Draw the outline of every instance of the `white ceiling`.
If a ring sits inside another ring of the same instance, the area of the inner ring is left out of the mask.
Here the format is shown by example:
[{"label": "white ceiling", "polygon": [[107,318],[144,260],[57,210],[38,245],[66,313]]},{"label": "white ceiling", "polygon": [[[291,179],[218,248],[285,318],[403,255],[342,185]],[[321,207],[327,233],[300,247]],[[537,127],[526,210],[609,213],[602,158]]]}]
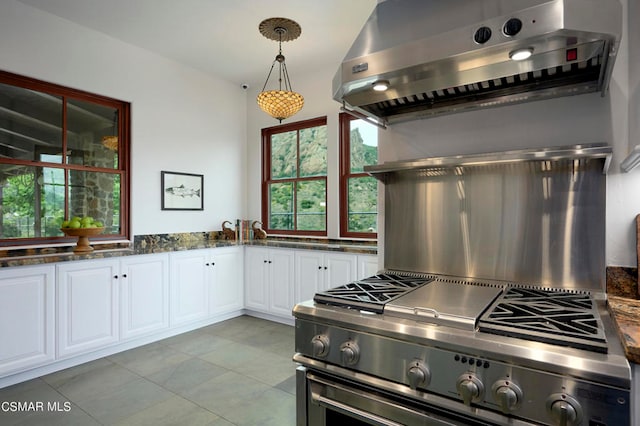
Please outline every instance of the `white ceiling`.
[{"label": "white ceiling", "polygon": [[261,89],[278,49],[278,43],[263,37],[258,30],[259,23],[267,17],[284,17],[292,19],[300,24],[303,32],[298,39],[283,43],[283,52],[294,89],[297,79],[321,66],[335,64],[336,70],[376,4],[378,0],[107,0],[18,0],[23,3],[161,55],[205,72],[214,74],[239,85],[245,83]]}]

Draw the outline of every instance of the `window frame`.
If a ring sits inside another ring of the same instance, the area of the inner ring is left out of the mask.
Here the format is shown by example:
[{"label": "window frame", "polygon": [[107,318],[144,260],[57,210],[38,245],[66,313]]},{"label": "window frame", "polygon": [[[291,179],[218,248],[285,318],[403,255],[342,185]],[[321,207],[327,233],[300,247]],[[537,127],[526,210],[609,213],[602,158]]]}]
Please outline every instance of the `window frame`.
[{"label": "window frame", "polygon": [[347,238],[378,239],[378,232],[357,232],[349,231],[348,225],[349,213],[348,187],[349,179],[361,177],[371,177],[367,172],[351,173],[350,122],[360,119],[342,111],[339,115],[339,207],[340,237]]},{"label": "window frame", "polygon": [[[102,241],[130,239],[130,177],[131,173],[130,158],[130,104],[116,99],[12,73],[0,70],[0,83],[61,97],[62,118],[61,129],[62,135],[61,155],[62,159],[61,163],[53,163],[42,161],[32,161],[8,158],[1,158],[0,163],[25,166],[54,168],[64,170],[65,174],[65,218],[69,217],[69,206],[68,191],[69,184],[68,174],[70,170],[85,172],[107,173],[120,176],[120,232],[117,234],[99,235],[92,237],[92,241]],[[118,113],[118,167],[113,169],[69,163],[67,152],[67,129],[68,121],[67,106],[69,101],[82,101],[116,109]],[[77,241],[77,237],[60,236],[50,236],[48,237],[16,238],[0,238],[0,247],[23,246],[34,246],[59,243],[73,243]]]},{"label": "window frame", "polygon": [[[261,207],[262,227],[268,234],[275,235],[304,236],[328,236],[328,231],[327,227],[328,219],[328,189],[327,182],[328,172],[323,176],[303,177],[299,177],[300,143],[299,134],[301,130],[314,127],[323,126],[327,126],[327,117],[325,116],[261,129],[262,170],[261,201]],[[293,212],[294,230],[270,229],[269,224],[270,203],[269,200],[269,185],[273,183],[280,183],[293,182],[294,186],[299,182],[306,181],[324,181],[325,185],[325,220],[324,231],[308,230],[297,230],[297,193],[294,189],[293,202]],[[297,153],[297,157],[296,178],[271,179],[271,136],[276,134],[290,132],[296,130],[298,134],[296,147]]]}]

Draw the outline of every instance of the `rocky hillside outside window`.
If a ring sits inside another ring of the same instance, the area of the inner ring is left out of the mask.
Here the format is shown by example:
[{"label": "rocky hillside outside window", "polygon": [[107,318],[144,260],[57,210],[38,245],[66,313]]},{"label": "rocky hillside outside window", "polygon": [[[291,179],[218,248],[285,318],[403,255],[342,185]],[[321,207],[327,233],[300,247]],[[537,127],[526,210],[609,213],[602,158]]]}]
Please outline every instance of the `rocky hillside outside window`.
[{"label": "rocky hillside outside window", "polygon": [[262,130],[262,217],[263,227],[269,234],[292,235],[327,235],[326,205],[327,181],[327,134],[326,117],[314,119],[268,128]]},{"label": "rocky hillside outside window", "polygon": [[378,128],[362,119],[358,119],[345,113],[341,113],[339,118],[340,128],[340,236],[354,238],[377,238],[377,180],[364,172],[364,166],[378,164]]}]

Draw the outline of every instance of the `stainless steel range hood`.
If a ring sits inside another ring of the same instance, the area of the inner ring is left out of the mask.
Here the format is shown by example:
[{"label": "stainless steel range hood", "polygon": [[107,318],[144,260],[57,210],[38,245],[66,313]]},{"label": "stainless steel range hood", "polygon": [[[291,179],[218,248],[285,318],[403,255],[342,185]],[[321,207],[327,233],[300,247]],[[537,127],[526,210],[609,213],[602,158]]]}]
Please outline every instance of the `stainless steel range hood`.
[{"label": "stainless steel range hood", "polygon": [[[386,124],[476,109],[599,91],[606,93],[619,44],[622,27],[622,8],[618,0],[387,0],[378,4],[343,61],[333,81],[333,97],[347,108]],[[525,60],[510,59],[514,53],[523,50],[533,54]],[[381,81],[388,84],[387,91],[374,91],[373,84]]]}]

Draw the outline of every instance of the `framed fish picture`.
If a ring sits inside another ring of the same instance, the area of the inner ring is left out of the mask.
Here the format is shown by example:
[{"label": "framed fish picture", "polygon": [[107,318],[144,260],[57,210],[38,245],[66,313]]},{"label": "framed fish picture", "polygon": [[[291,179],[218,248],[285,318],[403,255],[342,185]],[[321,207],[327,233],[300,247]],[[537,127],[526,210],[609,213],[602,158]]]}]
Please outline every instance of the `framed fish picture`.
[{"label": "framed fish picture", "polygon": [[161,171],[161,210],[203,210],[203,189],[204,179],[203,175],[165,171]]}]

